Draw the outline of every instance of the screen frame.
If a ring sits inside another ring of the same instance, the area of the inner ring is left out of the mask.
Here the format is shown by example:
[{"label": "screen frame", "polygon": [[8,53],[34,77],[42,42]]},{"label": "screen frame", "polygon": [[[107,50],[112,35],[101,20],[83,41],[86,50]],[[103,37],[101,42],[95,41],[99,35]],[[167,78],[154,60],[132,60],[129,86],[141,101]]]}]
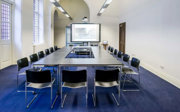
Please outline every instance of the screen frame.
[{"label": "screen frame", "polygon": [[[100,42],[101,40],[101,24],[99,23],[72,23],[70,26],[71,35],[70,33],[71,37],[70,41],[73,42]],[[99,26],[99,41],[72,41],[72,25],[74,24],[98,24]]]}]

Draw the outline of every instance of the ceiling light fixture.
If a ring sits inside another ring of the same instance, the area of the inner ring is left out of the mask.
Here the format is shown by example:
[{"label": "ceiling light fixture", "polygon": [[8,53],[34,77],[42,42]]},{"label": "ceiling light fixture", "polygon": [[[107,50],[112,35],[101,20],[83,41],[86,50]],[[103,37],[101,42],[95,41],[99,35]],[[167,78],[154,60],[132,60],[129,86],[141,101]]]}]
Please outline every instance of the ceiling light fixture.
[{"label": "ceiling light fixture", "polygon": [[56,7],[67,17],[71,20],[72,20],[72,17],[66,12],[64,8],[60,5],[59,0],[50,0],[51,3],[55,5],[55,7]]},{"label": "ceiling light fixture", "polygon": [[113,0],[106,0],[105,4],[110,4],[112,1]]},{"label": "ceiling light fixture", "polygon": [[63,14],[65,11],[62,7],[58,7],[58,8]]},{"label": "ceiling light fixture", "polygon": [[69,18],[70,16],[67,14],[64,15]]},{"label": "ceiling light fixture", "polygon": [[100,10],[97,15],[100,16],[101,16],[105,9],[106,8],[107,8],[112,1],[113,0],[106,0]]},{"label": "ceiling light fixture", "polygon": [[55,0],[50,0],[51,3],[55,3],[57,1]]}]

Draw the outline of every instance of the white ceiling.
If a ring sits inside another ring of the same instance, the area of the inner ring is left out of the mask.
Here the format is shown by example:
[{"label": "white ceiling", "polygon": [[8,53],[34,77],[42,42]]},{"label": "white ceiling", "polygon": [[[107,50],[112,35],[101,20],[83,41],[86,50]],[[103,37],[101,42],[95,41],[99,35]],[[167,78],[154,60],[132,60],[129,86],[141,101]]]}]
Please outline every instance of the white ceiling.
[{"label": "white ceiling", "polygon": [[[112,0],[111,4],[109,5],[107,9],[103,12],[102,16],[106,16],[117,17],[118,16],[120,0]],[[91,13],[97,14],[106,0],[84,0],[87,4],[89,7],[91,14],[93,14]]]},{"label": "white ceiling", "polygon": [[[112,0],[112,2],[111,3],[103,13],[101,16],[106,18],[108,17],[115,18],[119,18],[123,16],[123,15],[129,13],[127,12],[132,12],[140,7],[145,6],[144,4],[147,2],[153,2],[157,0]],[[97,14],[106,0],[84,0],[88,6],[90,11],[90,15],[97,16]],[[60,2],[62,1],[64,0],[60,0]]]}]

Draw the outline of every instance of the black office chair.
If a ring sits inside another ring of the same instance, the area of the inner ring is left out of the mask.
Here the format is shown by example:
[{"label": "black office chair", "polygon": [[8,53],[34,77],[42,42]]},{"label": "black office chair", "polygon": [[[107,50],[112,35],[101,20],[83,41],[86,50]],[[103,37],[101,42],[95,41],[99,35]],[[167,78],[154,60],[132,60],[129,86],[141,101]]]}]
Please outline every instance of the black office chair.
[{"label": "black office chair", "polygon": [[30,55],[30,62],[33,63],[37,61],[38,61],[38,56],[35,52],[35,54]]},{"label": "black office chair", "polygon": [[114,51],[114,55],[116,56],[118,52],[116,48]]},{"label": "black office chair", "polygon": [[[17,92],[25,92],[25,90],[19,90],[19,76],[24,76],[27,74],[23,71],[26,69],[29,69],[29,65],[28,58],[27,57],[17,60],[17,71],[18,69],[17,78],[17,84],[16,82],[17,86]],[[33,91],[27,91],[30,92],[35,92]]]},{"label": "black office chair", "polygon": [[39,60],[38,55],[36,53],[29,56],[30,58],[31,66],[32,68],[32,64],[37,61]]},{"label": "black office chair", "polygon": [[54,46],[54,50],[57,51],[58,49],[58,47],[56,46]]},{"label": "black office chair", "polygon": [[43,51],[41,51],[39,52],[38,53],[39,60],[40,59],[45,57],[45,55]]},{"label": "black office chair", "polygon": [[124,54],[123,57],[123,62],[126,62],[122,64],[126,65],[127,62],[128,65],[126,66],[129,66],[129,62],[130,56],[128,54]]},{"label": "black office chair", "polygon": [[115,48],[111,47],[110,52],[113,53],[114,49]]},{"label": "black office chair", "polygon": [[[67,95],[66,93],[63,98],[63,100],[62,97],[63,93],[63,89],[62,89],[63,87],[72,88],[79,88],[86,87],[86,107],[88,104],[88,88],[87,75],[86,70],[75,71],[71,71],[63,70],[62,73],[61,89],[61,102],[62,100],[61,104],[62,109]],[[63,86],[62,84],[63,82]]]},{"label": "black office chair", "polygon": [[110,51],[111,47],[112,46],[108,46],[108,51]]},{"label": "black office chair", "polygon": [[[133,57],[131,61],[131,66],[129,67],[123,67],[122,70],[123,75],[121,76],[124,78],[123,85],[123,90],[125,91],[129,91],[127,90],[125,90],[124,87],[125,81],[128,80],[130,82],[134,82],[132,79],[132,75],[138,75],[138,83],[134,83],[139,86],[137,87],[139,87],[140,83],[140,74],[139,74],[140,60],[138,59]],[[139,89],[132,89],[134,90],[128,90],[130,91],[139,91]],[[136,69],[133,69],[134,68]]]},{"label": "black office chair", "polygon": [[46,88],[50,88],[51,90],[51,98],[50,96],[51,104],[50,103],[51,107],[52,109],[55,102],[55,100],[58,98],[55,98],[54,102],[52,97],[53,89],[53,85],[55,81],[56,80],[51,77],[51,72],[48,70],[44,71],[40,71],[36,70],[38,71],[31,70],[27,70],[26,73],[26,78],[25,91],[25,95],[26,107],[29,108],[33,101],[37,98],[38,94],[35,94],[35,95],[32,100],[28,103],[27,100],[27,89],[29,88],[38,89],[38,90]]},{"label": "black office chair", "polygon": [[50,50],[51,53],[55,52],[54,51],[53,47],[51,47]]},{"label": "black office chair", "polygon": [[[103,87],[108,88],[116,86],[118,87],[118,99],[120,99],[120,80],[119,73],[119,69],[115,69],[113,70],[96,70],[96,72],[94,82],[94,94],[93,96],[94,106],[96,106],[96,86],[99,87]],[[114,95],[114,93],[112,93],[112,95],[114,99],[115,100],[117,105],[119,106],[119,103]]]},{"label": "black office chair", "polygon": [[49,49],[45,49],[45,52],[46,56],[50,54],[50,53]]},{"label": "black office chair", "polygon": [[123,52],[119,51],[118,54],[118,58],[122,58],[123,54]]}]

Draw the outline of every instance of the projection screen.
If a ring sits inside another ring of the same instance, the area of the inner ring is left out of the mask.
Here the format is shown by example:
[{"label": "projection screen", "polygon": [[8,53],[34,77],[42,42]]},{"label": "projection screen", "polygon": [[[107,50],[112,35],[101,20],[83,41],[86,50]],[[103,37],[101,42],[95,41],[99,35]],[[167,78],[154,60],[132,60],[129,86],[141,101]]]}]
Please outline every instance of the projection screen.
[{"label": "projection screen", "polygon": [[75,23],[77,24],[71,24],[71,41],[74,42],[98,42],[100,41],[101,25],[99,24],[90,24],[92,23],[88,24],[87,23],[85,24],[79,24]]}]

